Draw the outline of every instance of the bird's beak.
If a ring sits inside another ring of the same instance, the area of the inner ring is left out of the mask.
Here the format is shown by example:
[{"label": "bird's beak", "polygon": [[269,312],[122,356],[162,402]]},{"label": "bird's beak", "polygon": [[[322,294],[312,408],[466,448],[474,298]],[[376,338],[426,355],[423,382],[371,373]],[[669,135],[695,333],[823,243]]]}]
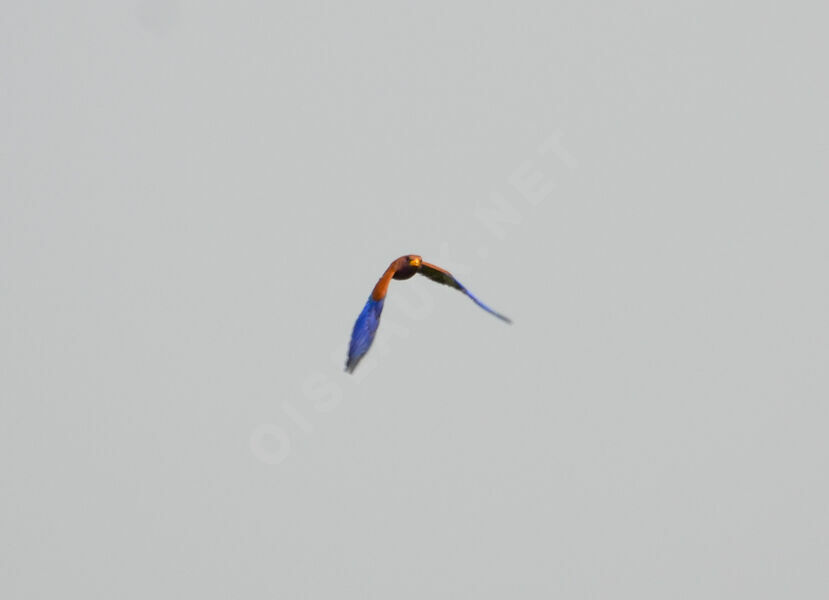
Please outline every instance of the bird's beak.
[{"label": "bird's beak", "polygon": [[421,266],[421,258],[419,257],[415,257],[410,260],[410,266],[412,266],[418,268]]}]

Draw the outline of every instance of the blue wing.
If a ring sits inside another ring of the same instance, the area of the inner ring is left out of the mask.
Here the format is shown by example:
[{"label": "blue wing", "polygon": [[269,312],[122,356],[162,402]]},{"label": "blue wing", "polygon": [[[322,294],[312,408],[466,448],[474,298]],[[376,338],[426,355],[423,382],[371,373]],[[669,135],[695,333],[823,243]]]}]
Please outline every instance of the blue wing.
[{"label": "blue wing", "polygon": [[480,307],[496,317],[507,323],[513,323],[509,318],[495,311],[482,302],[470,292],[449,272],[435,265],[429,263],[423,262],[419,270],[419,273],[434,281],[454,288],[460,291],[466,295]]},{"label": "blue wing", "polygon": [[349,346],[348,356],[345,369],[349,373],[353,372],[359,362],[368,351],[374,339],[378,326],[384,303],[384,298],[376,301],[369,297],[362,311],[355,322]]},{"label": "blue wing", "polygon": [[460,290],[476,303],[477,305],[496,317],[507,323],[512,323],[511,319],[495,311],[482,302],[458,282],[458,285],[460,285]]}]

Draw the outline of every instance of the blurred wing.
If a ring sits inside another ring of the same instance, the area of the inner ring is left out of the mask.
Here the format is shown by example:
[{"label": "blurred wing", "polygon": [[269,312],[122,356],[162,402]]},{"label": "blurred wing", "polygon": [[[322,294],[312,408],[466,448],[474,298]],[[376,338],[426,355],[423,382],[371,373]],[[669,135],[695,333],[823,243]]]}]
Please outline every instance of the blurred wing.
[{"label": "blurred wing", "polygon": [[430,263],[422,262],[420,268],[419,273],[434,281],[454,288],[462,292],[470,298],[479,306],[491,314],[508,323],[513,323],[510,319],[503,315],[493,310],[480,301],[471,293],[447,271]]},{"label": "blurred wing", "polygon": [[384,303],[384,299],[375,301],[370,296],[358,318],[355,323],[350,341],[347,360],[345,368],[347,372],[352,373],[363,356],[367,353],[373,342],[378,326]]}]

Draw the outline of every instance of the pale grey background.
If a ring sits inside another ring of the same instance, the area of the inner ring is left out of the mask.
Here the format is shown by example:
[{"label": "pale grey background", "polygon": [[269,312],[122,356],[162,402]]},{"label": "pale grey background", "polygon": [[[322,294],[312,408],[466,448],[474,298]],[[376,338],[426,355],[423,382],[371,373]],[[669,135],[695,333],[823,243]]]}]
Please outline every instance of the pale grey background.
[{"label": "pale grey background", "polygon": [[[0,598],[826,598],[829,594],[827,270],[827,41],[820,3],[516,3],[156,2],[3,2],[1,33],[0,230]],[[371,287],[391,259],[410,251],[449,268],[486,302],[515,319],[508,328],[453,291],[420,278],[393,285],[376,347],[353,378],[341,372],[349,330]],[[554,152],[539,148],[559,135]]]}]

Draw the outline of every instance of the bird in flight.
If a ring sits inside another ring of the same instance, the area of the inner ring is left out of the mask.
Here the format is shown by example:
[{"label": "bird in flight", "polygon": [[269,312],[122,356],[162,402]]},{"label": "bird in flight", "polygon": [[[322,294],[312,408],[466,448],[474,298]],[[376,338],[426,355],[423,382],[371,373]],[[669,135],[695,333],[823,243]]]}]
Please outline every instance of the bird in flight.
[{"label": "bird in flight", "polygon": [[378,326],[385,299],[391,279],[406,280],[419,273],[434,281],[454,288],[464,293],[479,306],[496,317],[507,323],[511,323],[510,319],[486,306],[472,294],[446,270],[424,261],[417,255],[407,255],[394,260],[379,279],[355,323],[351,337],[345,369],[349,373],[353,372],[359,362],[368,351],[374,339]]}]

